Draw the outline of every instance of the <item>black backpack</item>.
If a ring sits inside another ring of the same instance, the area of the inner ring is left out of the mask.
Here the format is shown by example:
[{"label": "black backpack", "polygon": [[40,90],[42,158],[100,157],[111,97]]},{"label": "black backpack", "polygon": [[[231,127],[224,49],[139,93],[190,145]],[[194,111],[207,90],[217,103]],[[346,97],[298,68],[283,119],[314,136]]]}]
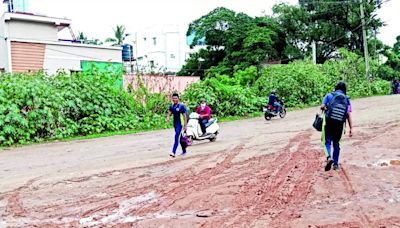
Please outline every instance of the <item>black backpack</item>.
[{"label": "black backpack", "polygon": [[347,96],[341,93],[335,93],[337,92],[333,93],[332,92],[333,96],[331,100],[328,105],[326,112],[326,116],[327,120],[331,120],[338,123],[345,123],[347,118],[348,103],[348,99]]}]

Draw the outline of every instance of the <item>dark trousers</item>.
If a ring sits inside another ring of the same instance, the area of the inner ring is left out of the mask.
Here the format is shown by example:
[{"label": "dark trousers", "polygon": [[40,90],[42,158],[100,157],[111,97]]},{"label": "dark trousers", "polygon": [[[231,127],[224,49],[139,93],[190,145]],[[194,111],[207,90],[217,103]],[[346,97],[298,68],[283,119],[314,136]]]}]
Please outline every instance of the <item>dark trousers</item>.
[{"label": "dark trousers", "polygon": [[[340,149],[340,144],[341,138],[343,134],[343,130],[344,124],[342,123],[337,123],[333,121],[326,120],[325,126],[323,127],[322,136],[322,141],[324,145],[325,154],[327,158],[332,158],[334,162],[335,165],[338,165],[339,161]],[[331,149],[333,143],[333,154],[331,153],[332,147]]]},{"label": "dark trousers", "polygon": [[206,119],[199,119],[199,123],[203,134],[207,133],[206,132],[206,125],[208,122],[208,120]]},{"label": "dark trousers", "polygon": [[[182,129],[182,126],[180,125],[176,125],[178,126],[174,126],[175,132],[175,136],[174,143],[172,151],[175,155],[177,150],[177,149],[180,142],[180,138]],[[185,153],[186,152],[186,148],[183,148],[182,146],[182,153]]]}]

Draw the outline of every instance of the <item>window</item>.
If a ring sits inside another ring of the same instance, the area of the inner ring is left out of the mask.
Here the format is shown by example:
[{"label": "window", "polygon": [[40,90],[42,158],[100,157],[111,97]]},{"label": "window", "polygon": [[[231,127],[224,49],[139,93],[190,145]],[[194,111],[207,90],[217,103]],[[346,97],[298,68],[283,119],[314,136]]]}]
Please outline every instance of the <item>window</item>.
[{"label": "window", "polygon": [[146,37],[143,38],[145,42],[147,39]]},{"label": "window", "polygon": [[175,55],[173,53],[172,55],[171,53],[170,58],[175,59]]},{"label": "window", "polygon": [[155,37],[153,37],[153,43],[155,47],[157,44],[157,38]]},{"label": "window", "polygon": [[154,68],[155,67],[154,62],[152,59],[151,61],[149,61],[151,69],[152,68]]}]

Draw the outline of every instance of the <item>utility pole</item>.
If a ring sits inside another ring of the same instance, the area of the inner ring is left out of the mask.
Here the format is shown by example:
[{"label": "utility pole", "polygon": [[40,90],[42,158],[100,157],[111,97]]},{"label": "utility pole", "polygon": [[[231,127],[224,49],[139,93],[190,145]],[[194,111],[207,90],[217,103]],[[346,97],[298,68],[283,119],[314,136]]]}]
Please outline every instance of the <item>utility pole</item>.
[{"label": "utility pole", "polygon": [[314,41],[312,41],[312,52],[313,60],[313,64],[317,64],[316,48],[316,42]]},{"label": "utility pole", "polygon": [[366,69],[366,79],[368,80],[372,79],[370,78],[369,61],[368,46],[367,42],[367,38],[365,22],[365,16],[364,11],[363,0],[360,0],[360,6],[361,16],[362,28],[363,38],[364,54]]},{"label": "utility pole", "polygon": [[129,47],[129,54],[130,68],[130,74],[133,74],[133,67],[132,60],[133,54],[132,45],[127,46]]}]

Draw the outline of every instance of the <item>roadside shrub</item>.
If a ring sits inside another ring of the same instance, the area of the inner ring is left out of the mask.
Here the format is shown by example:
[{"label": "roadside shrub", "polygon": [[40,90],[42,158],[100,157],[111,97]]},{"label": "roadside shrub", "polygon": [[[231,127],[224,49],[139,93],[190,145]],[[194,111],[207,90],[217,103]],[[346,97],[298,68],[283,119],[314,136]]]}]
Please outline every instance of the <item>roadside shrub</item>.
[{"label": "roadside shrub", "polygon": [[[164,121],[170,101],[169,94],[152,94],[140,82],[137,90],[128,87],[128,93],[115,84],[115,78],[100,71],[94,70],[86,73],[68,75],[64,73],[60,73],[54,76],[49,76],[41,72],[34,74],[0,74],[0,146],[6,146],[31,142],[38,142],[48,139],[60,139],[68,137],[126,130],[142,130],[164,128],[171,126]],[[238,116],[245,116],[259,111],[267,102],[270,93],[274,88],[280,97],[284,97],[287,107],[303,107],[311,105],[318,105],[327,93],[333,91],[334,85],[339,81],[345,81],[348,86],[348,95],[352,98],[388,94],[390,89],[390,83],[376,77],[379,71],[379,66],[373,61],[371,65],[371,70],[375,79],[370,82],[365,79],[365,73],[362,59],[359,56],[341,49],[342,59],[326,61],[323,65],[315,65],[308,61],[296,61],[290,64],[269,66],[261,70],[254,66],[241,70],[235,67],[233,75],[225,75],[226,69],[216,67],[209,71],[206,78],[200,82],[190,85],[185,91],[182,97],[189,109],[193,110],[198,105],[201,98],[205,98],[213,110],[213,114],[221,117]]]},{"label": "roadside shrub", "polygon": [[195,107],[202,96],[206,99],[215,113],[221,116],[244,116],[256,111],[260,110],[262,106],[266,104],[269,95],[272,90],[276,90],[279,97],[284,97],[287,107],[302,107],[320,104],[324,96],[328,93],[333,91],[336,83],[340,81],[346,81],[348,88],[348,95],[353,98],[388,94],[390,89],[389,82],[376,77],[378,66],[372,61],[371,68],[374,80],[370,81],[365,79],[365,69],[363,60],[357,55],[342,49],[340,52],[342,57],[340,59],[328,61],[321,65],[313,65],[310,60],[297,61],[283,65],[275,65],[264,68],[260,74],[254,66],[241,71],[237,71],[231,76],[221,74],[214,72],[214,77],[209,77],[199,83],[191,85],[185,92],[184,97],[189,107]]},{"label": "roadside shrub", "polygon": [[265,103],[265,98],[256,97],[255,91],[250,87],[241,85],[248,83],[248,74],[253,74],[254,69],[252,68],[234,73],[234,77],[230,77],[226,75],[218,75],[212,78],[207,78],[201,82],[190,85],[185,91],[183,98],[187,103],[188,107],[193,110],[198,105],[201,98],[205,98],[210,106],[214,114],[225,117],[228,116],[244,116],[257,111],[260,109],[260,104]]},{"label": "roadside shrub", "polygon": [[[59,139],[72,136],[93,134],[112,131],[149,129],[165,127],[164,117],[161,116],[165,100],[159,95],[149,95],[145,105],[135,99],[129,94],[115,86],[113,81],[100,74],[78,74],[68,75],[60,73],[54,76],[49,76],[42,73],[32,74],[6,74],[0,75],[0,145],[23,144],[29,142],[39,142],[45,139]],[[161,114],[153,114],[156,112]]]}]

